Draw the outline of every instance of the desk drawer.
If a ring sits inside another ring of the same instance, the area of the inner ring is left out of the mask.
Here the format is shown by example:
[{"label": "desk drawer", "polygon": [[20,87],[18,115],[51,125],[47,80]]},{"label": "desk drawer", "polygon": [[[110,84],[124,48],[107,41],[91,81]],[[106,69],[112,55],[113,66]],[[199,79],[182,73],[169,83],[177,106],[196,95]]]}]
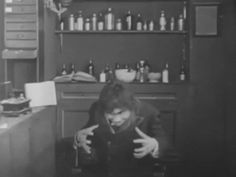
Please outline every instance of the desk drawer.
[{"label": "desk drawer", "polygon": [[13,5],[11,4],[16,5],[27,5],[36,4],[37,0],[5,0],[5,3],[9,5]]},{"label": "desk drawer", "polygon": [[34,15],[37,11],[37,10],[36,6],[6,6],[5,9],[5,13],[19,14],[34,13]]},{"label": "desk drawer", "polygon": [[28,23],[6,23],[5,25],[6,31],[35,31],[37,30],[37,26],[36,22],[32,22]]}]

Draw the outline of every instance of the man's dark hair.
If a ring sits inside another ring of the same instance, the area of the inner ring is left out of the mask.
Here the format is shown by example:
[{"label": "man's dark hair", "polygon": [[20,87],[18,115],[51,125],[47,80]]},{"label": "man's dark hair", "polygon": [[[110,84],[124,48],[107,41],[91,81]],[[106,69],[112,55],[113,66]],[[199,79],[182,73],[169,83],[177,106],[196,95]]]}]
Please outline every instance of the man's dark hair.
[{"label": "man's dark hair", "polygon": [[102,90],[99,97],[99,100],[101,104],[104,111],[110,113],[108,112],[112,112],[115,108],[119,108],[124,109],[134,110],[135,106],[135,101],[134,94],[127,88],[127,84],[117,81],[113,81],[115,82],[108,83]]}]

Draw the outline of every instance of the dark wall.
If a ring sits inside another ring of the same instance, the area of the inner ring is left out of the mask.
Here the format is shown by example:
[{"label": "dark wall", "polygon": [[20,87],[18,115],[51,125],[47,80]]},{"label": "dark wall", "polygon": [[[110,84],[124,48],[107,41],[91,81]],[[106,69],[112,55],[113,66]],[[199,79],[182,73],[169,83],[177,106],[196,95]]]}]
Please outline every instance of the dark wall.
[{"label": "dark wall", "polygon": [[236,2],[233,0],[231,0],[226,3],[227,9],[225,12],[226,25],[230,27],[226,29],[225,34],[226,38],[225,43],[226,56],[225,59],[227,62],[227,71],[225,77],[227,81],[227,83],[225,83],[227,87],[227,92],[226,97],[227,101],[227,105],[226,134],[226,153],[227,165],[229,173],[229,176],[236,176],[236,172],[235,168],[236,164],[236,128],[235,130],[236,121],[235,116],[236,118],[236,106],[235,102],[236,94],[236,78],[235,80],[236,72],[235,68],[236,64],[236,59],[235,61],[236,53],[235,47],[236,45],[236,32],[235,34],[236,28]]},{"label": "dark wall", "polygon": [[[4,35],[4,29],[2,24],[4,23],[3,20],[4,14],[4,10],[1,8],[0,13],[0,22],[1,26],[0,31],[0,51],[4,50],[3,49],[4,42],[4,38],[3,33]],[[4,80],[4,63],[2,59],[2,55],[0,55],[0,82],[3,82]],[[4,1],[0,1],[0,7],[2,7],[4,6]]]}]

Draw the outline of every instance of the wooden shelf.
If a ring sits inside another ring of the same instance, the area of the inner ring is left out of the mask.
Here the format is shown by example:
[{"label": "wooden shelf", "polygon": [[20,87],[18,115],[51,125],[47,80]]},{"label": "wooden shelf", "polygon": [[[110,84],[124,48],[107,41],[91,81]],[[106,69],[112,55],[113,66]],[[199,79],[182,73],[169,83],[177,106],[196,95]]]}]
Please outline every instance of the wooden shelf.
[{"label": "wooden shelf", "polygon": [[153,31],[139,31],[133,30],[129,31],[125,30],[119,31],[114,30],[112,31],[104,31],[106,30],[102,31],[72,31],[66,30],[62,31],[58,30],[54,32],[57,34],[181,34],[179,35],[183,34],[187,34],[187,31],[161,31],[157,30]]}]

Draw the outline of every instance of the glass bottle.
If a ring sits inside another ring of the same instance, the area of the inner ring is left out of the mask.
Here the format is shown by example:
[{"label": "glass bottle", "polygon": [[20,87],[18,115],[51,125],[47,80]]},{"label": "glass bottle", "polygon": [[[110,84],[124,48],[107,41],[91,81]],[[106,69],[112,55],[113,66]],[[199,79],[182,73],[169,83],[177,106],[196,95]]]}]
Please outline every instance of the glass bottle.
[{"label": "glass bottle", "polygon": [[103,31],[104,29],[104,19],[102,13],[99,13],[98,17],[97,22],[98,31]]},{"label": "glass bottle", "polygon": [[74,74],[76,73],[75,69],[75,65],[73,63],[71,66],[71,72],[69,73]]},{"label": "glass bottle", "polygon": [[67,75],[66,66],[66,64],[63,64],[62,66],[61,75]]},{"label": "glass bottle", "polygon": [[135,67],[136,71],[136,75],[135,80],[138,81],[140,80],[140,63],[138,61],[136,64],[136,69]]},{"label": "glass bottle", "polygon": [[140,69],[139,67],[140,75],[139,82],[142,83],[145,81],[145,77],[144,68],[144,60],[141,60],[140,63]]},{"label": "glass bottle", "polygon": [[132,28],[133,18],[130,10],[128,10],[128,11],[125,18],[126,25],[126,29],[128,30],[132,30]]},{"label": "glass bottle", "polygon": [[136,26],[136,30],[139,31],[141,31],[143,28],[143,23],[142,18],[140,12],[137,16]]},{"label": "glass bottle", "polygon": [[77,23],[77,30],[79,31],[83,31],[84,22],[82,14],[82,11],[80,11],[78,12]]},{"label": "glass bottle", "polygon": [[108,30],[114,30],[114,15],[112,11],[112,8],[108,8],[107,13],[105,15],[105,29]]},{"label": "glass bottle", "polygon": [[185,68],[183,63],[181,66],[181,67],[180,71],[179,76],[180,81],[185,81],[186,79],[186,73]]},{"label": "glass bottle", "polygon": [[88,18],[86,18],[85,23],[85,31],[90,31],[91,28],[90,23],[90,19]]},{"label": "glass bottle", "polygon": [[168,63],[166,63],[165,67],[162,72],[162,82],[165,83],[169,83],[169,76]]},{"label": "glass bottle", "polygon": [[95,75],[95,69],[94,65],[93,60],[90,59],[89,61],[88,68],[88,73],[93,76]]},{"label": "glass bottle", "polygon": [[160,29],[161,31],[165,31],[166,29],[166,25],[167,23],[165,15],[165,11],[163,10],[162,9],[161,14],[159,21]]},{"label": "glass bottle", "polygon": [[122,22],[120,18],[118,18],[116,22],[116,30],[120,31],[121,29],[122,31]]},{"label": "glass bottle", "polygon": [[175,27],[175,21],[174,17],[171,17],[170,22],[170,30],[173,31],[174,31]]},{"label": "glass bottle", "polygon": [[95,31],[97,30],[97,17],[96,13],[93,13],[92,20],[92,30]]},{"label": "glass bottle", "polygon": [[153,31],[154,29],[154,21],[152,19],[149,23],[148,27],[149,29],[149,31]]},{"label": "glass bottle", "polygon": [[184,29],[184,19],[182,14],[180,14],[178,20],[178,29],[179,31],[183,31]]},{"label": "glass bottle", "polygon": [[69,30],[72,31],[74,30],[74,20],[75,22],[74,15],[72,13],[69,18]]}]

